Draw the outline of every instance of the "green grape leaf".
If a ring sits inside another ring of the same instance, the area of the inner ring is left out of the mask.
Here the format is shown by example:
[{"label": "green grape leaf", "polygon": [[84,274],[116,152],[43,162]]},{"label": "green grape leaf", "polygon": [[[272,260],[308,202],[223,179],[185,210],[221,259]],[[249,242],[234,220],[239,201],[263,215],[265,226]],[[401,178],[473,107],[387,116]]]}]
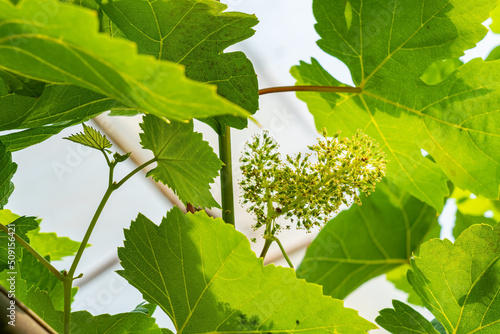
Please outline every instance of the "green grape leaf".
[{"label": "green grape leaf", "polygon": [[[47,83],[40,97],[30,97],[7,92],[0,92],[0,130],[26,129],[24,130],[0,136],[0,140],[12,151],[18,150],[40,142],[59,132],[65,128],[88,120],[107,110],[121,107],[118,103],[113,99],[83,88],[71,85],[58,85]],[[2,81],[0,77],[0,87]]]},{"label": "green grape leaf", "polygon": [[489,27],[494,32],[498,34],[500,33],[500,7],[498,4],[497,6],[491,13],[492,22]]},{"label": "green grape leaf", "polygon": [[[212,0],[165,0],[161,1],[143,0],[112,0],[106,1],[98,0],[99,5],[116,26],[131,40],[137,43],[139,53],[151,55],[158,59],[172,61],[186,66],[186,77],[199,81],[217,84],[218,93],[253,114],[258,108],[258,90],[257,77],[251,63],[242,52],[222,53],[227,47],[250,37],[255,33],[252,27],[259,23],[255,16],[236,12],[223,12],[228,6]],[[212,126],[219,134],[223,132],[224,124],[241,129],[247,126],[246,118],[230,116],[221,116],[202,120]]]},{"label": "green grape leaf", "polygon": [[[105,314],[94,316],[86,311],[71,312],[71,334],[85,334],[89,333],[96,334],[156,334],[166,333],[160,328],[155,324],[155,319],[145,314],[136,312],[122,313],[114,315]],[[63,312],[56,310],[52,304],[50,298],[47,293],[36,288],[32,288],[23,302],[51,326],[55,330],[60,333],[64,333],[64,324],[63,322],[64,316]]]},{"label": "green grape leaf", "polygon": [[485,60],[488,61],[492,61],[500,59],[500,46],[497,46],[491,51]]},{"label": "green grape leaf", "polygon": [[349,210],[341,212],[325,226],[308,248],[305,256],[297,271],[297,276],[310,282],[322,285],[326,294],[342,299],[362,284],[370,279],[389,271],[408,262],[412,255],[422,242],[430,229],[437,224],[436,211],[431,207],[386,182],[382,182],[377,187],[376,191],[368,197],[362,197],[362,206],[352,206]]},{"label": "green grape leaf", "polygon": [[0,209],[3,209],[6,204],[7,204],[9,196],[10,196],[14,189],[14,186],[11,180],[13,176],[17,169],[17,164],[12,162],[12,157],[11,152],[7,150],[4,144],[0,140]]},{"label": "green grape leaf", "polygon": [[[10,286],[12,277],[15,277],[16,287],[16,297],[21,300],[26,299],[28,292],[32,287],[47,292],[52,303],[57,310],[63,311],[64,307],[64,292],[63,283],[31,254],[25,249],[21,248],[20,251],[21,256],[16,259],[14,267],[0,273],[0,285],[7,287]],[[72,298],[76,293],[78,288],[74,287],[72,290]]]},{"label": "green grape leaf", "polygon": [[118,272],[142,293],[145,300],[158,305],[171,319],[178,333],[233,333],[237,332],[260,333],[363,333],[376,327],[358,315],[356,311],[344,308],[343,302],[323,295],[320,286],[297,279],[293,269],[269,265],[264,267],[261,259],[255,256],[246,237],[220,219],[212,219],[203,211],[194,214],[184,214],[175,206],[158,226],[140,214],[125,233],[124,247],[118,249],[118,253],[123,269]]},{"label": "green grape leaf", "polygon": [[82,123],[84,129],[83,133],[74,134],[64,138],[79,144],[96,149],[103,152],[110,150],[106,150],[112,147],[112,145],[105,135],[103,135],[97,130]]},{"label": "green grape leaf", "polygon": [[389,282],[393,283],[396,288],[407,293],[408,295],[408,303],[415,305],[423,306],[424,305],[420,298],[413,289],[409,283],[407,279],[407,271],[411,268],[409,264],[405,264],[392,270],[386,274],[386,278]]},{"label": "green grape leaf", "polygon": [[27,242],[29,242],[28,232],[37,228],[38,228],[38,223],[34,217],[20,217],[13,221],[11,221],[12,215],[2,215],[0,223],[1,223],[9,228],[9,234],[3,231],[0,231],[0,271],[7,269],[12,270],[17,260],[21,258],[21,255],[24,248],[17,242],[14,239],[13,233],[17,234],[21,238]]},{"label": "green grape leaf", "polygon": [[[13,276],[15,280],[15,293],[17,298],[36,313],[59,333],[64,332],[63,323],[64,315],[62,311],[64,306],[63,284],[31,254],[25,249],[21,248],[19,257],[11,271],[4,271],[0,273],[0,284],[6,287],[10,287]],[[71,318],[71,333],[117,334],[128,333],[138,334],[142,333],[159,334],[163,332],[155,325],[155,320],[146,314],[138,313],[124,313],[111,316],[107,314],[95,316],[85,311],[83,312],[73,312]],[[72,298],[76,293],[78,288],[74,287],[72,291]]]},{"label": "green grape leaf", "polygon": [[478,216],[483,216],[486,212],[491,211],[493,214],[493,218],[498,221],[500,218],[500,201],[496,200],[491,200],[486,198],[482,196],[473,196],[469,191],[465,191],[455,187],[451,197],[456,199],[456,203],[458,210],[462,213],[467,215]]},{"label": "green grape leaf", "polygon": [[[396,268],[392,270],[386,274],[386,278],[389,282],[393,283],[396,288],[408,294],[408,302],[414,305],[424,306],[420,298],[413,288],[412,288],[407,279],[407,273],[410,268],[409,262],[405,264]],[[428,231],[426,235],[422,240],[424,242],[434,238],[439,238],[441,231],[441,226],[437,223],[433,223]],[[420,248],[418,248],[413,251],[413,254],[418,254]]]},{"label": "green grape leaf", "polygon": [[500,333],[500,319],[498,311],[500,307],[500,246],[500,224],[495,227],[487,225],[473,225],[459,235],[454,244],[448,240],[432,240],[423,244],[420,250],[420,254],[412,260],[412,269],[408,274],[408,280],[419,295],[426,306],[445,328],[448,333]]},{"label": "green grape leaf", "polygon": [[430,321],[429,321],[418,312],[404,303],[394,300],[393,301],[393,305],[394,309],[384,309],[380,311],[380,315],[376,319],[376,323],[391,333],[400,334],[408,334],[412,333],[417,334],[440,334],[439,330],[436,330]]},{"label": "green grape leaf", "polygon": [[450,59],[440,60],[431,64],[425,71],[421,77],[422,82],[423,81],[429,85],[434,85],[438,84],[442,82],[459,67],[464,64],[461,60],[457,58],[453,58],[455,59]]},{"label": "green grape leaf", "polygon": [[80,243],[72,240],[67,237],[60,237],[55,233],[41,233],[39,228],[28,232],[27,235],[30,240],[30,244],[38,253],[44,257],[50,256],[51,261],[55,261],[60,260],[64,257],[75,255],[78,250]]},{"label": "green grape leaf", "polygon": [[[138,54],[134,44],[125,40],[113,38],[98,32],[98,21],[95,11],[72,5],[60,3],[54,0],[48,0],[41,2],[34,0],[23,0],[16,7],[6,0],[0,0],[0,25],[8,28],[0,30],[0,63],[3,69],[34,79],[59,84],[73,84],[96,92],[115,99],[124,105],[141,111],[176,120],[186,120],[196,117],[208,117],[229,114],[247,117],[248,112],[217,95],[215,86],[200,83],[186,78],[182,66],[171,62],[157,60],[150,56]],[[36,20],[37,14],[48,11],[49,15],[42,25]]]},{"label": "green grape leaf", "polygon": [[193,131],[193,122],[187,123],[174,122],[168,123],[164,120],[151,115],[143,116],[143,121],[140,125],[143,131],[140,135],[142,147],[152,151],[158,166],[148,172],[146,176],[151,176],[155,181],[159,181],[169,186],[185,204],[189,202],[195,206],[206,207],[220,207],[210,193],[210,185],[218,175],[222,163],[207,142],[203,141],[202,135]]},{"label": "green grape leaf", "polygon": [[[352,7],[352,23],[347,25],[343,6],[328,0],[313,0],[313,9],[317,22],[316,29],[322,39],[317,43],[324,51],[344,62],[350,70],[353,82],[363,90],[358,94],[298,93],[299,98],[306,101],[319,129],[325,128],[333,133],[339,129],[348,135],[360,128],[368,135],[376,139],[388,156],[387,177],[406,191],[440,211],[443,206],[443,199],[449,192],[446,183],[448,178],[459,187],[490,198],[499,198],[500,151],[494,147],[500,147],[499,98],[500,63],[475,59],[459,67],[439,84],[429,85],[420,78],[430,65],[439,60],[458,58],[485,36],[487,30],[481,23],[487,19],[495,3],[489,0],[460,1],[451,0],[399,2],[394,0],[383,2],[357,0],[349,2]],[[302,63],[291,70],[298,84],[340,86],[338,82],[313,59],[312,64]],[[434,160],[426,159],[421,152],[423,148]]]},{"label": "green grape leaf", "polygon": [[11,212],[10,210],[6,209],[0,209],[0,223],[4,225],[5,225],[9,224],[13,222],[17,219],[21,217],[20,216]]},{"label": "green grape leaf", "polygon": [[483,224],[493,226],[495,226],[497,222],[493,219],[482,216],[476,216],[465,214],[457,210],[456,215],[455,225],[453,229],[453,236],[457,239],[460,234],[468,228],[473,225],[478,224]]}]

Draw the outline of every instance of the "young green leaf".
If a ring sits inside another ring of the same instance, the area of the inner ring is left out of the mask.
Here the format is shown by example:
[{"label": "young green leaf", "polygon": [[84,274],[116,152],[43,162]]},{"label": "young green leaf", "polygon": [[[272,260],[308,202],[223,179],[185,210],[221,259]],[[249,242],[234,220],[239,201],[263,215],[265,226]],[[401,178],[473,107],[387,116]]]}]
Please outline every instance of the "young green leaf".
[{"label": "young green leaf", "polygon": [[[386,276],[387,281],[393,283],[396,288],[408,294],[407,302],[414,305],[418,305],[423,306],[421,299],[409,283],[407,279],[407,275],[408,271],[411,267],[409,262],[392,270],[387,273]],[[422,238],[421,243],[427,241],[431,239],[440,237],[441,230],[441,226],[435,221],[431,226],[424,238]],[[419,248],[417,247],[413,252],[413,254],[418,254]]]},{"label": "young green leaf", "polygon": [[[299,93],[298,97],[307,102],[319,129],[326,125],[329,131],[341,130],[348,134],[361,127],[368,135],[380,142],[389,159],[387,177],[414,196],[440,210],[448,193],[445,179],[450,178],[457,186],[491,198],[498,198],[500,182],[497,172],[500,161],[500,129],[498,113],[500,97],[500,63],[476,59],[459,67],[440,84],[428,85],[420,78],[429,65],[440,60],[460,57],[464,51],[471,48],[485,36],[487,29],[482,25],[497,2],[488,0],[440,0],[429,3],[422,0],[407,2],[393,1],[383,2],[356,0],[350,1],[352,8],[352,24],[347,27],[343,6],[328,0],[313,0],[313,11],[318,22],[316,29],[322,39],[317,43],[323,50],[344,62],[350,69],[353,81],[363,91],[359,94]],[[291,70],[298,84],[329,85],[339,86],[339,82],[324,70],[314,59],[311,64],[302,63]],[[436,163],[422,156],[421,149],[427,151]]]},{"label": "young green leaf", "polygon": [[362,206],[353,206],[347,211],[342,212],[325,226],[308,248],[305,256],[297,271],[297,276],[310,282],[323,285],[325,293],[334,297],[343,299],[352,291],[368,280],[409,262],[413,252],[417,249],[430,229],[437,225],[436,212],[433,208],[391,185],[386,182],[381,182],[377,187],[376,191],[371,195],[362,199]]},{"label": "young green leaf", "polygon": [[40,127],[32,128],[21,131],[15,132],[0,136],[0,139],[10,151],[14,152],[42,142],[47,139],[59,133],[66,128],[75,124],[65,124],[63,125],[52,125]]},{"label": "young green leaf", "polygon": [[264,266],[261,259],[255,256],[246,237],[221,220],[209,218],[204,211],[186,215],[174,206],[159,227],[140,214],[129,229],[125,231],[124,247],[118,251],[123,269],[118,272],[141,292],[146,300],[157,305],[170,316],[178,333],[222,333],[227,332],[270,333],[363,333],[376,327],[358,316],[357,312],[343,307],[343,302],[323,295],[320,286],[297,279],[293,270],[272,265]]},{"label": "young green leaf", "polygon": [[202,135],[193,131],[193,123],[168,122],[152,115],[143,116],[143,121],[140,125],[143,131],[140,135],[142,147],[151,150],[157,163],[157,167],[148,172],[147,176],[151,176],[155,181],[159,181],[169,186],[179,197],[185,203],[189,202],[195,206],[206,207],[220,207],[210,193],[210,185],[218,175],[222,163],[207,142],[203,141]]},{"label": "young green leaf", "polygon": [[497,34],[500,33],[500,7],[498,4],[497,6],[491,13],[492,22],[490,25],[490,29]]},{"label": "young green leaf", "polygon": [[384,309],[380,311],[380,315],[376,319],[377,324],[389,331],[390,333],[399,334],[440,334],[440,332],[436,330],[430,321],[429,321],[419,313],[409,306],[396,300],[392,302],[394,309]]},{"label": "young green leaf", "polygon": [[458,210],[457,209],[456,216],[455,225],[453,229],[453,236],[457,239],[460,234],[465,230],[471,226],[477,224],[483,224],[493,226],[495,226],[497,222],[493,219],[482,216],[477,216],[465,214]]},{"label": "young green leaf", "polygon": [[41,233],[39,227],[36,229],[28,232],[27,235],[30,240],[30,244],[38,253],[44,257],[50,256],[51,261],[55,261],[60,260],[64,257],[75,255],[78,250],[80,243],[72,240],[67,237],[60,237],[55,233]]},{"label": "young green leaf", "polygon": [[[223,53],[226,48],[255,34],[252,28],[258,21],[255,16],[236,12],[224,12],[227,6],[216,1],[208,0],[164,0],[160,1],[142,0],[116,0],[106,1],[98,0],[99,5],[111,20],[129,39],[137,43],[139,53],[151,55],[158,59],[172,61],[186,66],[186,77],[199,81],[217,84],[219,94],[253,114],[258,108],[258,92],[257,77],[251,63],[242,52]],[[241,129],[247,126],[246,118],[230,116],[201,119],[210,125],[220,134],[224,128],[224,124]]]},{"label": "young green leaf", "polygon": [[[143,112],[178,120],[187,120],[193,117],[208,117],[226,114],[236,115],[245,117],[249,114],[243,109],[217,95],[215,86],[206,85],[186,78],[182,66],[169,62],[155,60],[152,56],[138,55],[134,44],[121,39],[114,39],[104,34],[98,33],[98,21],[95,11],[52,0],[41,2],[34,0],[23,0],[16,7],[8,0],[0,0],[0,25],[8,24],[8,29],[0,30],[0,63],[4,69],[30,78],[58,84],[73,84],[113,98],[125,105]],[[37,18],[40,12],[47,13],[46,18],[41,24]]]},{"label": "young green leaf", "polygon": [[500,333],[500,322],[498,312],[500,305],[499,293],[500,289],[500,223],[494,227],[487,225],[474,225],[461,233],[454,244],[447,240],[439,240],[435,239],[425,243],[421,246],[420,253],[412,262],[412,270],[408,274],[408,279],[410,283],[422,299],[425,305],[442,324],[448,333]]},{"label": "young green leaf", "polygon": [[108,149],[112,147],[112,145],[105,135],[103,135],[97,130],[82,123],[84,129],[83,133],[74,134],[64,138],[79,144],[96,149],[103,152],[105,151],[110,152]]},{"label": "young green leaf", "polygon": [[14,186],[11,180],[13,176],[17,169],[17,164],[12,162],[12,157],[11,152],[7,150],[4,144],[0,140],[0,210],[7,204],[9,196],[14,191]]},{"label": "young green leaf", "polygon": [[451,196],[453,199],[454,197],[458,210],[462,213],[467,215],[478,216],[484,216],[488,211],[493,214],[492,218],[496,220],[500,220],[500,201],[496,200],[492,200],[488,199],[483,196],[476,196],[469,192],[470,191],[465,191],[455,187]]}]

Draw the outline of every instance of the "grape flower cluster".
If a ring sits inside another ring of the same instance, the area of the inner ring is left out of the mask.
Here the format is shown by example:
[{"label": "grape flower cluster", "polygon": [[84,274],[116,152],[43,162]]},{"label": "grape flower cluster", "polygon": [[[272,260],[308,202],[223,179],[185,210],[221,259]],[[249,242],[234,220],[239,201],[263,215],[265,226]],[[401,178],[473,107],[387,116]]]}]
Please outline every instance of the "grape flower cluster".
[{"label": "grape flower cluster", "polygon": [[329,139],[325,130],[316,145],[309,146],[311,153],[288,156],[282,162],[276,141],[265,131],[246,144],[243,154],[240,160],[243,178],[240,183],[243,193],[242,204],[248,205],[248,211],[256,216],[255,230],[266,224],[266,235],[273,235],[282,228],[276,222],[277,216],[283,216],[296,224],[297,228],[303,228],[309,231],[314,226],[321,226],[332,218],[333,214],[338,212],[342,204],[348,205],[354,202],[361,204],[359,194],[364,193],[368,195],[375,190],[375,186],[386,173],[386,155],[373,140],[358,130],[352,138],[339,138],[340,131]]}]

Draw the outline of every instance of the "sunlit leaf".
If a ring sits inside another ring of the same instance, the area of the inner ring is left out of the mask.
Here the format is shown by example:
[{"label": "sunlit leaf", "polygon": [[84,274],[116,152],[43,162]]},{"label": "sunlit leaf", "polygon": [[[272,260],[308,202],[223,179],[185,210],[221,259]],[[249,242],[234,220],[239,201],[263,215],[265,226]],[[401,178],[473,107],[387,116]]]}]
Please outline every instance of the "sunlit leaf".
[{"label": "sunlit leaf", "polygon": [[497,5],[497,6],[491,13],[492,22],[489,27],[490,27],[491,30],[496,33],[500,33],[500,6]]},{"label": "sunlit leaf", "polygon": [[38,223],[34,217],[20,217],[12,222],[11,219],[12,215],[1,215],[2,219],[1,223],[9,228],[9,235],[3,231],[0,231],[0,271],[7,269],[13,269],[18,259],[20,259],[24,248],[14,239],[14,233],[27,242],[29,242],[28,231],[34,230],[38,227]]},{"label": "sunlit leaf", "polygon": [[487,225],[473,225],[459,235],[454,244],[447,240],[432,240],[422,245],[419,255],[412,262],[412,270],[408,275],[409,282],[422,299],[425,305],[442,324],[448,333],[496,333],[500,331],[500,319],[499,315],[500,303],[500,246],[500,224],[495,227]]},{"label": "sunlit leaf", "polygon": [[[406,2],[396,1],[382,2],[358,0],[349,1],[352,8],[352,23],[347,26],[344,7],[332,0],[313,0],[313,11],[318,22],[316,29],[322,39],[317,43],[323,50],[344,62],[350,70],[354,84],[362,89],[361,94],[299,93],[298,97],[307,102],[319,130],[324,127],[333,132],[339,129],[348,135],[360,128],[368,135],[376,139],[388,155],[387,177],[414,196],[440,210],[448,193],[446,180],[450,179],[459,187],[490,198],[498,199],[500,182],[498,175],[500,158],[500,120],[498,116],[500,99],[500,62],[475,59],[459,67],[441,83],[430,85],[421,80],[421,76],[431,64],[441,60],[458,58],[485,36],[487,30],[482,24],[496,5],[495,1],[485,0],[463,1],[459,0],[417,1]],[[313,59],[311,64],[302,63],[291,70],[298,84],[339,86],[340,84]],[[423,148],[434,160],[426,159],[421,152]]]},{"label": "sunlit leaf", "polygon": [[455,187],[451,197],[455,198],[457,207],[460,212],[467,215],[478,216],[483,216],[488,212],[492,214],[492,218],[499,220],[500,218],[500,201],[488,199],[483,196],[479,195],[479,196],[474,195],[468,191],[465,191]]},{"label": "sunlit leaf", "polygon": [[[115,25],[131,40],[137,43],[138,52],[151,55],[159,59],[172,61],[186,66],[186,76],[197,81],[217,84],[218,93],[253,114],[258,108],[257,79],[252,64],[242,52],[223,53],[226,48],[255,34],[252,27],[258,22],[255,16],[236,12],[223,12],[228,6],[212,0],[163,0],[159,1],[143,0],[117,0],[99,1],[100,6]],[[247,121],[244,117],[222,116],[202,120],[210,125],[219,133],[223,132],[224,124],[241,129],[246,127]]]},{"label": "sunlit leaf", "polygon": [[[0,32],[0,63],[3,68],[17,74],[34,79],[60,84],[73,84],[113,98],[122,104],[145,112],[172,119],[185,120],[195,117],[207,117],[226,114],[245,116],[249,113],[216,94],[216,87],[186,79],[182,66],[169,62],[155,60],[152,56],[138,55],[133,43],[98,33],[98,21],[95,11],[51,0],[38,1],[34,0],[24,0],[14,7],[9,0],[0,0],[0,24],[3,28]],[[41,23],[35,19],[40,12],[47,13],[46,19]]]},{"label": "sunlit leaf", "polygon": [[[7,130],[22,129],[23,131],[12,132],[0,136],[0,140],[4,142],[9,150],[14,151],[36,144],[58,133],[65,128],[88,120],[107,110],[122,106],[113,99],[86,89],[72,85],[58,85],[47,83],[40,97],[25,96],[0,90],[0,131]],[[3,82],[0,77],[0,88]]]},{"label": "sunlit leaf", "polygon": [[67,237],[60,237],[56,235],[58,234],[52,232],[48,233],[44,233],[40,232],[40,228],[36,229],[28,232],[28,236],[30,240],[30,244],[38,253],[44,257],[50,256],[51,261],[61,260],[63,257],[75,255],[80,245],[80,243],[72,240]]},{"label": "sunlit leaf", "polygon": [[394,284],[396,288],[407,293],[408,295],[408,303],[415,305],[424,306],[420,298],[413,289],[409,283],[407,279],[407,271],[411,268],[409,264],[405,264],[392,270],[386,274],[387,280]]},{"label": "sunlit leaf", "polygon": [[495,226],[497,222],[491,218],[487,218],[483,216],[476,216],[464,214],[457,209],[455,224],[453,231],[453,235],[455,239],[465,230],[471,226],[477,224],[484,224],[486,225]]},{"label": "sunlit leaf", "polygon": [[261,259],[254,254],[246,237],[221,220],[209,218],[204,211],[186,215],[174,206],[159,227],[140,214],[125,232],[124,248],[119,248],[119,256],[123,269],[118,272],[141,292],[146,300],[159,306],[171,319],[178,333],[233,333],[240,332],[257,333],[364,333],[375,326],[357,315],[356,311],[343,307],[343,302],[323,295],[321,287],[296,278],[294,270],[270,265],[264,267]]},{"label": "sunlit leaf", "polygon": [[[15,296],[59,333],[64,333],[64,313],[62,312],[64,304],[63,285],[52,273],[39,262],[24,248],[19,250],[23,255],[18,258],[13,271],[5,271],[0,274],[0,284],[9,289],[12,277],[15,276]],[[94,316],[84,310],[71,313],[71,333],[91,334],[142,334],[158,334],[163,333],[155,323],[155,319],[146,314],[134,312],[112,315],[106,314]],[[76,286],[72,291],[73,297],[77,290]]]}]

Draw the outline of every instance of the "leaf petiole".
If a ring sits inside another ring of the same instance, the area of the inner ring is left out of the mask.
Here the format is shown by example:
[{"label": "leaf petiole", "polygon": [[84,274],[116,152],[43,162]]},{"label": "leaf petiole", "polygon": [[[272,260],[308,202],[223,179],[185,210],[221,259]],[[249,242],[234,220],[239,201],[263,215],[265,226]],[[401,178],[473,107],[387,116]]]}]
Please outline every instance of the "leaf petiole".
[{"label": "leaf petiole", "polygon": [[290,268],[294,268],[293,264],[289,258],[285,250],[280,241],[277,237],[273,237],[274,241],[276,241],[285,259],[290,267]]},{"label": "leaf petiole", "polygon": [[109,186],[113,186],[114,190],[118,189],[121,186],[129,179],[137,173],[149,165],[157,161],[157,158],[152,158],[141,165],[128,174],[121,180],[117,183]]}]

